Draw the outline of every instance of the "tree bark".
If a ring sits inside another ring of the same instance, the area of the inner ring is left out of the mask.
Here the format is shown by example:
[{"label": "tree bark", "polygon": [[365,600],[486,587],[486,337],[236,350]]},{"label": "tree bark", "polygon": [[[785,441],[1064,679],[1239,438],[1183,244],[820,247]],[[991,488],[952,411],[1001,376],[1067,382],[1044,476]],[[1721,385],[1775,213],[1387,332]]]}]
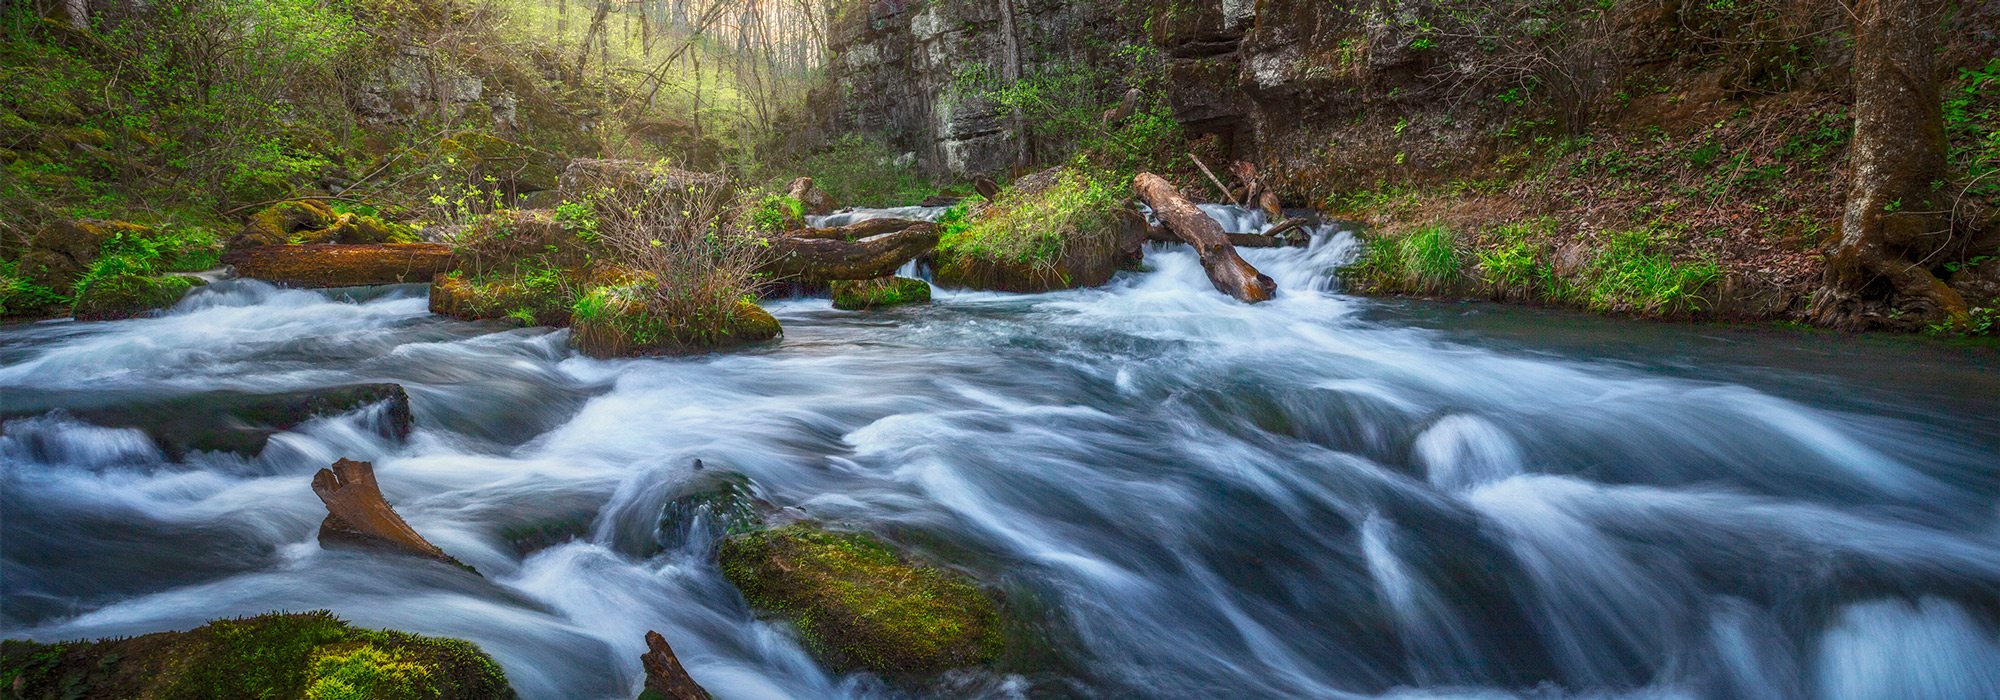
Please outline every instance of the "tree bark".
[{"label": "tree bark", "polygon": [[1168,229],[1195,248],[1211,282],[1218,290],[1246,303],[1255,303],[1271,299],[1275,296],[1276,284],[1271,278],[1259,272],[1239,255],[1219,225],[1183,196],[1167,181],[1150,173],[1140,173],[1135,179],[1134,188],[1140,198],[1148,204]]},{"label": "tree bark", "polygon": [[761,271],[778,280],[814,284],[835,280],[866,280],[891,275],[905,263],[934,249],[939,235],[937,225],[921,222],[892,233],[880,234],[855,241],[820,238],[777,237],[770,240],[773,254]]},{"label": "tree bark", "polygon": [[1857,0],[1853,3],[1855,120],[1851,149],[1850,185],[1840,241],[1828,259],[1824,285],[1810,311],[1815,320],[1828,325],[1858,327],[1888,322],[1885,310],[1909,311],[1912,321],[1965,318],[1966,301],[1929,269],[1958,258],[1964,243],[1952,237],[1948,192],[1935,186],[1946,180],[1946,148],[1935,54],[1943,0]]},{"label": "tree bark", "polygon": [[662,635],[655,631],[649,631],[645,637],[649,650],[640,656],[646,675],[644,691],[657,694],[667,700],[710,700],[710,694],[690,677]]},{"label": "tree bark", "polygon": [[427,541],[405,522],[383,498],[371,463],[340,459],[329,468],[320,469],[312,478],[312,488],[328,509],[328,515],[321,525],[320,538],[323,543],[385,546],[400,551],[453,564],[459,563]]},{"label": "tree bark", "polygon": [[571,85],[579,85],[583,80],[590,51],[604,28],[605,21],[611,8],[610,0],[600,0],[597,9],[589,26],[585,37],[579,49]]}]

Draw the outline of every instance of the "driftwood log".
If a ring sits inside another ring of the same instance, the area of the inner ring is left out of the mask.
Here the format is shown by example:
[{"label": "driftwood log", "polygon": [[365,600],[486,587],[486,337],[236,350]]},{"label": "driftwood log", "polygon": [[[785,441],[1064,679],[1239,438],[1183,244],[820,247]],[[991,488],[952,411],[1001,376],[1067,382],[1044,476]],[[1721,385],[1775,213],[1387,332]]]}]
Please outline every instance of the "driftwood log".
[{"label": "driftwood log", "polygon": [[[649,651],[641,655],[642,665],[646,674],[644,693],[655,694],[667,700],[710,700],[711,696],[689,676],[662,635],[655,631],[649,631],[645,637]],[[642,698],[650,697],[643,693]]]},{"label": "driftwood log", "polygon": [[1263,211],[1269,221],[1278,222],[1286,218],[1283,213],[1280,199],[1262,180],[1255,165],[1246,161],[1237,161],[1230,166],[1232,173],[1242,186],[1244,193],[1242,201]]},{"label": "driftwood log", "polygon": [[927,222],[914,222],[900,230],[878,234],[852,241],[829,238],[773,237],[770,241],[772,254],[761,270],[775,279],[807,283],[822,283],[834,280],[863,280],[889,276],[905,263],[934,249],[939,239],[939,227]]},{"label": "driftwood log", "polygon": [[1134,187],[1139,197],[1149,205],[1168,229],[1195,248],[1211,282],[1218,290],[1246,303],[1254,303],[1269,300],[1275,296],[1276,284],[1271,278],[1259,272],[1239,255],[1218,223],[1201,211],[1165,180],[1151,173],[1141,173],[1135,178]]},{"label": "driftwood log", "polygon": [[436,275],[452,268],[452,248],[441,244],[413,243],[409,244],[323,244],[259,246],[233,250],[222,257],[223,263],[233,266],[239,276],[266,281],[285,286],[317,288],[374,285],[429,281]]},{"label": "driftwood log", "polygon": [[405,522],[385,500],[376,479],[371,463],[341,459],[328,468],[320,469],[313,477],[312,488],[328,509],[328,515],[322,523],[319,535],[322,545],[345,545],[391,549],[456,565],[464,566],[426,540]]},{"label": "driftwood log", "polygon": [[975,191],[982,197],[990,202],[997,201],[1001,194],[1002,188],[991,179],[985,176],[980,176],[975,179],[974,184]]},{"label": "driftwood log", "polygon": [[789,231],[783,235],[793,238],[841,240],[849,241],[862,239],[881,234],[898,232],[926,222],[895,218],[877,218],[860,221],[837,227],[817,228],[806,227]]}]

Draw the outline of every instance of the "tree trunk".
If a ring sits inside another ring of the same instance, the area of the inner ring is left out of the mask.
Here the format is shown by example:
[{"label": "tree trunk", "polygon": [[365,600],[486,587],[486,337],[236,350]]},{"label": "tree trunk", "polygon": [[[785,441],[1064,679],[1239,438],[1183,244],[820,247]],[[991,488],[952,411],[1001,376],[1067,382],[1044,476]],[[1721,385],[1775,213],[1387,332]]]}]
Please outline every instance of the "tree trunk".
[{"label": "tree trunk", "polygon": [[283,286],[315,288],[425,282],[450,269],[453,263],[451,248],[442,244],[414,243],[410,244],[323,244],[258,246],[237,249],[224,255],[221,262],[232,266],[238,276],[266,281]]},{"label": "tree trunk", "polygon": [[321,526],[320,539],[324,543],[382,546],[453,564],[459,563],[427,541],[405,522],[384,499],[376,479],[371,463],[340,459],[329,468],[319,470],[312,479],[312,489],[324,503],[329,513]]},{"label": "tree trunk", "polygon": [[1943,0],[1858,0],[1853,4],[1855,121],[1851,149],[1850,186],[1840,241],[1828,260],[1824,287],[1814,302],[1811,315],[1821,323],[1852,328],[1886,322],[1889,308],[1915,312],[1911,321],[1964,318],[1968,308],[1960,295],[1933,274],[1930,267],[1955,260],[1963,242],[1953,243],[1948,192],[1935,187],[1946,180],[1945,140],[1935,53]]},{"label": "tree trunk", "polygon": [[851,242],[838,239],[778,237],[770,239],[773,255],[761,271],[777,280],[812,285],[834,280],[863,280],[889,276],[908,261],[933,250],[937,244],[939,232],[937,226],[924,221],[892,233],[881,234]]},{"label": "tree trunk", "polygon": [[573,76],[572,85],[580,84],[584,76],[588,58],[594,42],[602,31],[611,6],[610,0],[600,0],[597,9],[589,26],[585,37],[579,49]]},{"label": "tree trunk", "polygon": [[1211,282],[1220,291],[1246,303],[1256,303],[1275,297],[1276,283],[1269,277],[1262,274],[1240,256],[1218,224],[1183,196],[1167,181],[1150,173],[1140,173],[1135,179],[1134,188],[1141,199],[1147,203],[1170,230],[1195,248]]}]

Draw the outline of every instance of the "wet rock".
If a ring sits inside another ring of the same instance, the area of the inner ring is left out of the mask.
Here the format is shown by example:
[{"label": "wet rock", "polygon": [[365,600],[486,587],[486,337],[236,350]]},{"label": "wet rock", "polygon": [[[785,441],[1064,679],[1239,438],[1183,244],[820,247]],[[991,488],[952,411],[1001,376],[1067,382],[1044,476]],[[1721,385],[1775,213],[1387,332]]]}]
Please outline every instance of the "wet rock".
[{"label": "wet rock", "polygon": [[77,292],[72,308],[72,315],[79,320],[112,320],[132,318],[174,305],[191,290],[207,282],[199,278],[181,275],[150,276],[128,274],[94,280]]},{"label": "wet rock", "polygon": [[931,298],[931,286],[922,280],[900,277],[886,277],[877,279],[856,281],[836,280],[831,283],[834,308],[846,310],[860,310],[910,304],[928,303]]},{"label": "wet rock", "polygon": [[705,538],[715,541],[754,532],[764,528],[768,515],[776,513],[776,508],[761,497],[756,486],[748,477],[738,473],[716,469],[698,469],[690,480],[662,507],[656,536],[658,546],[663,549],[675,549]]},{"label": "wet rock", "polygon": [[129,638],[50,644],[11,640],[0,643],[0,677],[11,680],[5,697],[38,700],[85,698],[369,698],[384,700],[496,700],[515,697],[501,668],[476,645],[462,640],[356,628],[323,611],[299,614],[271,614],[213,622],[187,631],[160,632]]},{"label": "wet rock", "polygon": [[376,285],[429,281],[452,266],[452,250],[448,246],[424,243],[352,245],[343,244],[273,245],[238,249],[224,255],[223,262],[233,266],[238,275],[286,286],[313,288]]},{"label": "wet rock", "polygon": [[134,428],[146,433],[170,458],[178,459],[192,451],[230,452],[253,457],[261,452],[272,435],[293,429],[313,419],[333,416],[385,403],[382,422],[375,427],[387,438],[406,439],[413,426],[408,395],[399,384],[377,383],[266,394],[226,391],[191,394],[163,400],[150,399],[113,404],[81,405],[39,405],[21,401],[0,410],[0,418],[25,417],[59,409],[84,422],[105,427]]},{"label": "wet rock", "polygon": [[945,569],[914,563],[867,534],[829,531],[812,524],[801,523],[731,538],[722,545],[720,559],[723,574],[741,590],[752,607],[791,621],[809,650],[836,669],[862,668],[889,675],[928,674],[990,662],[1003,650],[1002,624],[997,603],[968,578]]},{"label": "wet rock", "polygon": [[655,631],[650,631],[645,635],[648,651],[640,657],[646,674],[646,682],[638,700],[708,700],[711,696],[689,676],[662,635]]}]

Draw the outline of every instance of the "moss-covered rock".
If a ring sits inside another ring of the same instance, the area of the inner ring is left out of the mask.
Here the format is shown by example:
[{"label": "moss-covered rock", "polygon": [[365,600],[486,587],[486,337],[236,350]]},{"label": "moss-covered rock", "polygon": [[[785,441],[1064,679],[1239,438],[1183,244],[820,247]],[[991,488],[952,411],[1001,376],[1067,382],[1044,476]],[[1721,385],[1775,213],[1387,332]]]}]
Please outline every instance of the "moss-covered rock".
[{"label": "moss-covered rock", "polygon": [[188,291],[206,283],[198,278],[179,275],[156,276],[128,274],[105,278],[93,278],[77,290],[72,309],[73,316],[79,320],[111,320],[131,318],[171,306],[180,300]]},{"label": "moss-covered rock", "polygon": [[56,222],[40,229],[31,238],[19,261],[18,273],[26,280],[49,288],[62,295],[74,294],[76,281],[83,276],[99,258],[107,242],[122,234],[133,237],[142,236],[151,231],[149,227],[125,221],[66,220]]},{"label": "moss-covered rock", "polygon": [[339,212],[320,202],[309,200],[296,200],[279,203],[251,215],[246,221],[244,227],[228,244],[233,249],[263,246],[310,244],[362,244],[413,243],[419,240],[413,228],[404,225],[387,222],[375,216],[351,212]]},{"label": "moss-covered rock", "polygon": [[759,496],[757,486],[745,475],[723,470],[710,469],[697,472],[663,505],[654,538],[661,549],[675,549],[697,539],[705,539],[711,544],[723,538],[750,534],[765,527],[765,513],[775,508]]},{"label": "moss-covered rock", "polygon": [[431,287],[429,306],[432,313],[468,320],[505,319],[524,326],[565,327],[569,325],[575,297],[568,279],[554,272],[548,275],[496,274],[477,276],[454,272],[436,276]]},{"label": "moss-covered rock", "polygon": [[603,358],[661,355],[693,355],[768,341],[783,334],[780,323],[760,306],[748,301],[737,301],[727,314],[719,318],[706,318],[698,314],[672,315],[655,310],[654,303],[645,293],[647,286],[642,283],[599,286],[578,300],[572,310],[572,345],[586,355]]},{"label": "moss-covered rock", "polygon": [[809,524],[798,524],[740,536],[726,541],[720,552],[721,570],[753,607],[793,622],[808,648],[828,663],[840,669],[863,668],[886,674],[926,674],[993,661],[1003,649],[1002,624],[997,603],[969,579],[947,570],[911,563],[868,534],[829,531]]},{"label": "moss-covered rock", "polygon": [[946,216],[935,258],[937,279],[940,285],[1015,292],[1038,292],[1102,285],[1116,272],[1123,257],[1119,241],[1123,228],[1118,212],[1126,207],[1128,196],[1120,185],[1096,180],[1074,169],[1058,169],[1025,177],[990,206]]},{"label": "moss-covered rock", "polygon": [[888,277],[869,280],[851,281],[837,280],[830,283],[834,308],[846,310],[859,310],[917,303],[928,303],[931,298],[931,286],[923,280],[900,277]]},{"label": "moss-covered rock", "polygon": [[160,700],[223,698],[302,698],[308,700],[488,700],[515,697],[500,667],[474,644],[460,640],[354,628],[323,611],[303,614],[273,614],[214,622],[185,632],[161,632],[132,638],[50,644],[21,641],[0,642],[0,682],[11,696],[26,699],[111,698],[152,698]]}]

